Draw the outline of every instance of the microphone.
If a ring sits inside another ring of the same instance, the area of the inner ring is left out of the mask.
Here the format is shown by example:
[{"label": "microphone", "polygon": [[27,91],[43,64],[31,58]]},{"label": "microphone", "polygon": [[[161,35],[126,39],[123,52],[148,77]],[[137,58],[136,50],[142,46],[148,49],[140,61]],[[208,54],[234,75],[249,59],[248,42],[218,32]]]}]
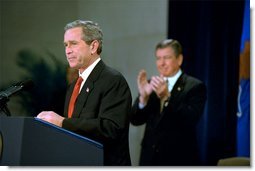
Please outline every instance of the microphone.
[{"label": "microphone", "polygon": [[33,81],[31,80],[27,80],[25,81],[24,81],[17,83],[14,85],[8,88],[7,90],[3,91],[0,92],[0,105],[5,104],[9,99],[9,97],[18,92],[22,90],[27,90],[33,87],[34,85]]}]

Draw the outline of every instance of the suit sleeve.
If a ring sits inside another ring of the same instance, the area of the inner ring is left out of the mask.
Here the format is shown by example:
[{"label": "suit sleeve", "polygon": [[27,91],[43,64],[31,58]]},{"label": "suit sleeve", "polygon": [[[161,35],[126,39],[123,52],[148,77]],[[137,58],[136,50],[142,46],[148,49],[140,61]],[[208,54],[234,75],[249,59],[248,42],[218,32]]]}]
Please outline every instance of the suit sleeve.
[{"label": "suit sleeve", "polygon": [[144,124],[146,121],[145,116],[146,118],[146,115],[143,109],[139,109],[139,97],[137,97],[132,107],[131,114],[131,120],[130,120],[132,124],[136,126]]},{"label": "suit sleeve", "polygon": [[142,109],[139,108],[139,95],[137,98],[132,107],[131,114],[131,119],[130,119],[132,124],[136,126],[140,125],[145,124],[150,117],[154,114],[159,114],[159,100],[157,100],[156,94],[153,92],[150,96],[148,102],[146,106]]}]

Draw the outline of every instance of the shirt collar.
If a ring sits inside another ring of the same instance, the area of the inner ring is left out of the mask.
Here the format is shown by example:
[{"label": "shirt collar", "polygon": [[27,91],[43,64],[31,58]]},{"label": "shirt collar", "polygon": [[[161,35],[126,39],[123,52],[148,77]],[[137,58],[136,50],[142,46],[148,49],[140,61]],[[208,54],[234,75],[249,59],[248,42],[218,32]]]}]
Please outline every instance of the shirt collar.
[{"label": "shirt collar", "polygon": [[172,91],[173,88],[178,79],[182,73],[182,71],[180,68],[179,70],[175,75],[171,77],[167,77],[166,79],[168,79],[168,90],[171,91]]},{"label": "shirt collar", "polygon": [[92,71],[97,64],[101,59],[100,56],[98,59],[91,64],[88,68],[84,70],[82,74],[81,74],[79,70],[79,77],[80,75],[83,79],[83,84],[85,82]]}]

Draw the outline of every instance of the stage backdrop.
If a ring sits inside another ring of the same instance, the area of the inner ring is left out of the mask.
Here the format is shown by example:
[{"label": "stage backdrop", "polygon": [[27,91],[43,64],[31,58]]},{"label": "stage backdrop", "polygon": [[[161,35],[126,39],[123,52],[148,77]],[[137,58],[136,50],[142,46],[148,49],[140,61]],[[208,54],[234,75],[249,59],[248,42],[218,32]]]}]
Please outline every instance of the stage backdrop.
[{"label": "stage backdrop", "polygon": [[184,51],[184,63],[183,68],[185,72],[202,80],[207,85],[207,101],[204,114],[198,126],[198,132],[201,158],[204,165],[216,165],[219,159],[223,158],[236,156],[236,123],[237,101],[239,70],[239,64],[240,44],[243,20],[244,2],[240,1],[169,1],[169,10],[168,37],[176,39],[182,43]]}]

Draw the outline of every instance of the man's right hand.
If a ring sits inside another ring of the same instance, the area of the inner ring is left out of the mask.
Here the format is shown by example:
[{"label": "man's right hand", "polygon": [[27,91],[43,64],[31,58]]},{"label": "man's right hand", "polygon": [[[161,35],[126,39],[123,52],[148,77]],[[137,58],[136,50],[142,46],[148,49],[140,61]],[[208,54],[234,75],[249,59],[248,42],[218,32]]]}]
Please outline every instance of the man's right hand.
[{"label": "man's right hand", "polygon": [[149,97],[153,90],[152,91],[152,86],[148,83],[147,76],[147,74],[145,70],[141,70],[138,75],[137,80],[138,88],[140,96],[139,95],[139,100],[141,104],[146,105],[149,99]]}]

